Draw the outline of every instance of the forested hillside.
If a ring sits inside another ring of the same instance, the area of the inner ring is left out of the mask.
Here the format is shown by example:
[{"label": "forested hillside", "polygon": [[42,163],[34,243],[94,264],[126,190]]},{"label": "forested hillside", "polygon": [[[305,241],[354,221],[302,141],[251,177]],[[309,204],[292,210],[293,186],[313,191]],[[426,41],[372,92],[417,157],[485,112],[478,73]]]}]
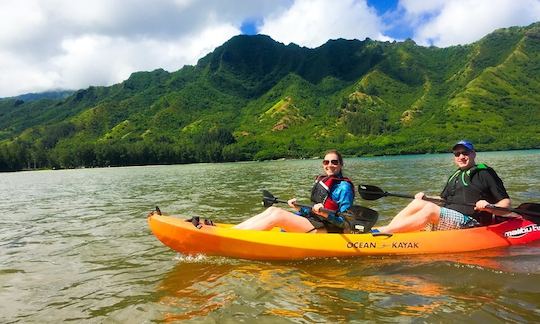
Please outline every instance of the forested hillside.
[{"label": "forested hillside", "polygon": [[526,27],[516,27],[497,30],[472,45],[443,48],[417,46],[413,41],[397,42],[381,42],[370,40],[332,40],[315,49],[277,43],[267,36],[236,36],[201,59],[196,66],[186,66],[172,73],[161,70],[134,73],[124,82],[108,87],[92,87],[74,92],[67,97],[38,99],[21,97],[0,99],[0,171],[39,168],[58,168],[252,160],[319,156],[324,149],[338,148],[348,155],[403,154],[447,151],[450,144],[463,137],[474,141],[480,150],[496,150],[540,147],[540,22]]}]

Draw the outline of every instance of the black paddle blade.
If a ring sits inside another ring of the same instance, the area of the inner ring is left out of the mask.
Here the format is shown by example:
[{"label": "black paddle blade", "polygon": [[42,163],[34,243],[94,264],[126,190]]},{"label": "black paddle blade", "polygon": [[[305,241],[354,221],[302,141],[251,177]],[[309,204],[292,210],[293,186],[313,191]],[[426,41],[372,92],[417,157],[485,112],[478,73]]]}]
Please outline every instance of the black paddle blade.
[{"label": "black paddle blade", "polygon": [[377,186],[367,185],[362,184],[358,186],[358,191],[361,197],[366,200],[376,200],[383,197],[387,196],[387,193]]},{"label": "black paddle blade", "polygon": [[529,211],[537,213],[540,213],[540,204],[534,203],[521,203],[517,208],[517,209],[522,210]]},{"label": "black paddle blade", "polygon": [[372,209],[365,207],[356,205],[351,207],[348,211],[342,214],[345,218],[346,223],[345,230],[346,233],[366,233],[370,231],[377,221],[379,216],[378,212]]},{"label": "black paddle blade", "polygon": [[372,209],[366,207],[355,205],[349,209],[346,213],[350,214],[351,217],[358,220],[362,220],[369,221],[374,223],[377,221],[379,216],[378,212]]},{"label": "black paddle blade", "polygon": [[512,209],[513,211],[534,222],[537,224],[540,224],[540,204],[536,203],[521,203],[516,209]]},{"label": "black paddle blade", "polygon": [[266,199],[267,198],[263,198],[262,203],[263,206],[267,208],[273,206],[274,202],[274,201]]},{"label": "black paddle blade", "polygon": [[264,207],[270,207],[275,203],[277,202],[277,198],[273,196],[270,192],[266,190],[262,190],[263,198],[262,203]]}]

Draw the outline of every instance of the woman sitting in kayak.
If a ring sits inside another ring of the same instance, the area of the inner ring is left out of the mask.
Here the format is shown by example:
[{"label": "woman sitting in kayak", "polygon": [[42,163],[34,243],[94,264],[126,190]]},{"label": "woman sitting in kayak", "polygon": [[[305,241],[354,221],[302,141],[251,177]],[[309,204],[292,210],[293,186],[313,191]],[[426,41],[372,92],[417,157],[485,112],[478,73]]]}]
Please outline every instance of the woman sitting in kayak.
[{"label": "woman sitting in kayak", "polygon": [[349,179],[342,176],[343,159],[340,153],[336,150],[331,150],[326,152],[322,164],[325,175],[318,176],[312,189],[311,195],[311,199],[315,204],[310,208],[301,208],[296,205],[296,198],[288,200],[288,205],[298,211],[295,213],[276,207],[270,207],[263,212],[235,226],[236,229],[257,230],[269,230],[275,227],[279,227],[288,232],[335,233],[343,232],[342,227],[343,219],[334,213],[326,213],[321,209],[343,212],[348,210],[352,205],[354,198],[354,187],[352,183]]}]

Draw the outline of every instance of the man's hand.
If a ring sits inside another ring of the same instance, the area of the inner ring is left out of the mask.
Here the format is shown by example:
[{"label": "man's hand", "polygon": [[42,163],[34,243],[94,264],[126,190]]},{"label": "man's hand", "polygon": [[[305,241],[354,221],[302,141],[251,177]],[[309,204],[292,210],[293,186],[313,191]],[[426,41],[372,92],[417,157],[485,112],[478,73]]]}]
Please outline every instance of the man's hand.
[{"label": "man's hand", "polygon": [[479,211],[485,210],[490,209],[486,207],[491,204],[488,201],[484,200],[480,200],[476,202],[475,207],[474,209],[478,211]]},{"label": "man's hand", "polygon": [[417,199],[421,200],[425,197],[425,193],[423,192],[419,192],[414,196],[416,200]]}]

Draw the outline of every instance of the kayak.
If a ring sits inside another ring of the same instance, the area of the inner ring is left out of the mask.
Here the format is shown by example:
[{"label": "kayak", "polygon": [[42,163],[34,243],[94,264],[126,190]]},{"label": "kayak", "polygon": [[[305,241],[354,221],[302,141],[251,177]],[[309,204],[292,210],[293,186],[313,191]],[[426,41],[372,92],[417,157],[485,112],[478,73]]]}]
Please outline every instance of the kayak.
[{"label": "kayak", "polygon": [[174,217],[154,214],[148,217],[149,226],[154,235],[165,245],[184,255],[204,255],[256,260],[292,260],[333,257],[354,257],[374,255],[388,255],[466,252],[529,243],[540,239],[540,225],[523,218],[511,218],[499,224],[475,228],[443,231],[424,231],[407,233],[385,234],[323,234],[283,232],[276,228],[270,231],[242,230],[234,229],[231,224],[217,224],[209,225],[201,224],[197,227],[188,221]]}]

